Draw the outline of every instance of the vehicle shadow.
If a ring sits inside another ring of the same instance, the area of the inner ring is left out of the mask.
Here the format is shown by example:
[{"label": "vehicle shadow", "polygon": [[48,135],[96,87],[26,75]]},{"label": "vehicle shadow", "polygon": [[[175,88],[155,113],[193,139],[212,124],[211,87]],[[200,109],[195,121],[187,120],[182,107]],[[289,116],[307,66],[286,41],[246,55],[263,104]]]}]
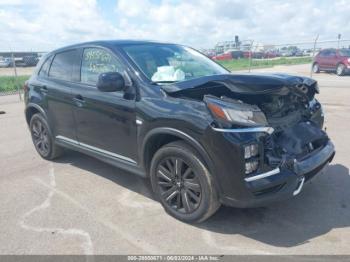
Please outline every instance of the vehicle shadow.
[{"label": "vehicle shadow", "polygon": [[53,161],[57,163],[62,163],[69,164],[76,167],[87,171],[104,178],[108,179],[117,184],[128,189],[144,196],[150,199],[155,200],[153,194],[150,181],[149,180],[139,176],[105,163],[99,160],[84,154],[75,151],[67,150],[63,156]]},{"label": "vehicle shadow", "polygon": [[[333,229],[348,227],[350,226],[350,177],[348,168],[339,164],[329,165],[329,166],[320,174],[307,184],[302,192],[295,198],[263,208],[243,209],[238,209],[226,207],[222,207],[214,216],[199,226],[200,228],[223,234],[240,234],[258,241],[271,245],[279,247],[290,247],[300,245],[307,242],[312,239],[325,234]],[[328,240],[334,243],[342,241],[333,236]]]},{"label": "vehicle shadow", "polygon": [[[325,234],[333,229],[350,227],[350,177],[348,168],[339,164],[334,164],[328,166],[325,170],[306,185],[304,189],[298,196],[291,199],[262,208],[241,209],[228,207],[221,207],[215,215],[203,223],[193,225],[204,230],[225,234],[239,234],[252,239],[271,245],[279,247],[290,247],[300,245],[307,242],[312,239]],[[149,180],[140,177],[114,167],[95,159],[76,152],[68,151],[66,155],[55,161],[59,163],[67,163],[110,180],[115,183],[155,201]],[[332,235],[332,242],[342,241]]]}]

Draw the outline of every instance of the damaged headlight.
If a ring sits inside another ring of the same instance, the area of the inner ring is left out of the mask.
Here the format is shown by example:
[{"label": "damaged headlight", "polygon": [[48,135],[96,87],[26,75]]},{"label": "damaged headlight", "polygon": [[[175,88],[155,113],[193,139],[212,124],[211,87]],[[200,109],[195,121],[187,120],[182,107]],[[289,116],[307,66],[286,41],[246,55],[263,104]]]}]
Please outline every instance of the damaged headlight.
[{"label": "damaged headlight", "polygon": [[204,101],[206,102],[207,106],[213,115],[219,122],[230,123],[239,125],[244,126],[267,126],[267,120],[263,112],[256,106],[244,103],[240,101],[226,98],[222,99],[217,98],[212,96],[205,96]]}]

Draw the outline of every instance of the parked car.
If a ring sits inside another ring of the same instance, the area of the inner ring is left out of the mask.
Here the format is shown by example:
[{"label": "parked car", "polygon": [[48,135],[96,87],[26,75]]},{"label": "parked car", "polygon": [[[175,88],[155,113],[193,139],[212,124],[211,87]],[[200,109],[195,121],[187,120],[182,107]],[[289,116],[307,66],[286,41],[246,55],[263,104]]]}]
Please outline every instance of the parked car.
[{"label": "parked car", "polygon": [[295,56],[300,57],[304,56],[304,55],[303,51],[299,50],[295,50],[294,55]]},{"label": "parked car", "polygon": [[11,58],[0,58],[0,68],[3,68],[10,67],[14,64],[11,62]]},{"label": "parked car", "polygon": [[260,59],[264,58],[265,54],[262,52],[253,52],[252,54],[252,58],[256,59]]},{"label": "parked car", "polygon": [[16,66],[23,67],[29,67],[36,66],[39,60],[38,56],[31,55],[27,55],[27,56],[20,57],[16,57],[15,60]]},{"label": "parked car", "polygon": [[274,58],[278,56],[278,52],[276,51],[266,51],[264,54],[264,58]]},{"label": "parked car", "polygon": [[222,61],[232,60],[232,55],[229,53],[221,53],[223,54],[218,54],[212,57],[213,60]]},{"label": "parked car", "polygon": [[33,74],[24,86],[25,114],[35,149],[42,158],[51,160],[64,153],[64,148],[76,150],[149,179],[156,196],[169,214],[185,222],[201,222],[210,217],[222,204],[241,208],[260,206],[292,197],[300,193],[306,181],[310,181],[335,155],[334,146],[322,128],[324,120],[322,107],[315,97],[319,91],[317,82],[311,78],[277,74],[233,74],[195,50],[180,45],[141,41],[99,41],[70,46],[48,53],[40,61]]},{"label": "parked car", "polygon": [[239,50],[235,51],[230,51],[223,54],[220,54],[212,57],[212,59],[217,60],[228,60],[244,58],[244,54],[243,51],[238,51]]},{"label": "parked car", "polygon": [[336,72],[337,75],[340,76],[344,75],[350,72],[350,49],[323,49],[316,55],[313,61],[312,68],[312,69],[314,73],[318,73],[321,71],[327,71]]}]

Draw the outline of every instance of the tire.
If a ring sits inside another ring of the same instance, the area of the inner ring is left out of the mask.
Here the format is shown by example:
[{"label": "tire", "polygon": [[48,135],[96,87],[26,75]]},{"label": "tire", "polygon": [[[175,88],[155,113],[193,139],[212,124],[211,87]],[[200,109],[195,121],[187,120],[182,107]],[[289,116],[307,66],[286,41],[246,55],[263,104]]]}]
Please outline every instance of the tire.
[{"label": "tire", "polygon": [[195,223],[202,222],[215,213],[220,206],[218,199],[217,191],[213,183],[213,179],[198,153],[192,147],[181,141],[175,141],[164,146],[156,152],[152,160],[150,174],[153,191],[167,213],[180,220],[187,223]]},{"label": "tire", "polygon": [[313,74],[314,73],[319,73],[320,71],[319,64],[318,63],[314,63],[312,67]]},{"label": "tire", "polygon": [[54,143],[54,139],[53,138],[52,133],[46,120],[42,114],[38,113],[33,115],[30,121],[30,129],[32,140],[36,150],[42,158],[48,160],[52,160],[62,155],[63,149]]},{"label": "tire", "polygon": [[345,65],[340,63],[340,65],[339,63],[336,69],[336,74],[339,76],[343,76],[344,74],[345,69]]}]

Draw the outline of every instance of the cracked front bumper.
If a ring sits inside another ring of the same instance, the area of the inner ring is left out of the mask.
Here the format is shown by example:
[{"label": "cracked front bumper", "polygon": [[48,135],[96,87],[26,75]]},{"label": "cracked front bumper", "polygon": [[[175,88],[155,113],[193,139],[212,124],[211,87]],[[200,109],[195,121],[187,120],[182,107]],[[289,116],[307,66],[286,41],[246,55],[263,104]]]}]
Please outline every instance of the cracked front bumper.
[{"label": "cracked front bumper", "polygon": [[225,196],[224,204],[237,207],[251,207],[264,206],[270,203],[290,198],[297,195],[302,191],[304,184],[316,175],[330,162],[331,162],[335,154],[335,150],[333,142],[329,141],[322,149],[317,150],[311,155],[301,161],[295,160],[292,168],[279,167],[264,173],[245,178],[246,187],[252,192],[252,196],[239,201]]}]

